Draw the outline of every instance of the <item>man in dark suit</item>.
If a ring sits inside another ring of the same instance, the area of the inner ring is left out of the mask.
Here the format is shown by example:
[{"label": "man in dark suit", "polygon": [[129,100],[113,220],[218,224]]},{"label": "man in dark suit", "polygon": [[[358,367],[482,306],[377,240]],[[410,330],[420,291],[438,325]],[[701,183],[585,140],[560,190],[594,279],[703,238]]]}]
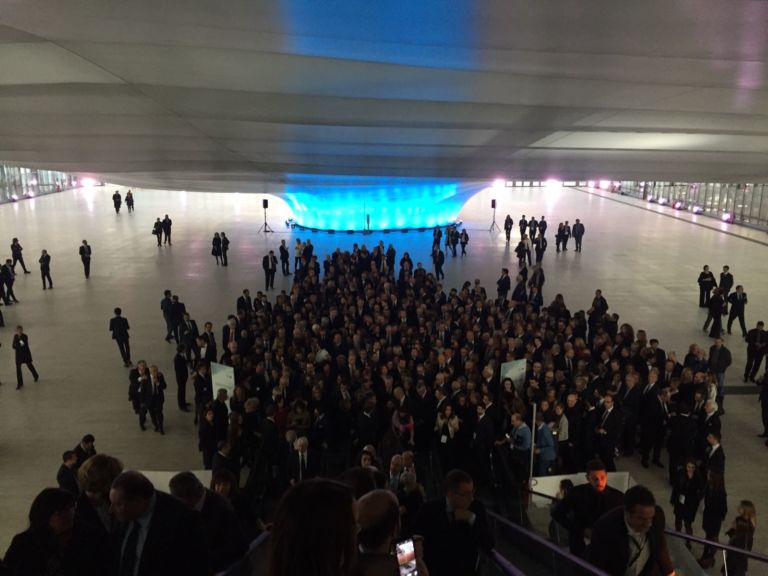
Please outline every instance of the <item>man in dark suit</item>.
[{"label": "man in dark suit", "polygon": [[187,576],[208,576],[205,535],[199,515],[171,496],[155,490],[151,482],[138,471],[125,471],[114,480],[109,495],[112,513],[120,524],[113,534],[113,548],[117,563],[117,571],[120,575],[157,576],[168,574],[183,574]]},{"label": "man in dark suit", "polygon": [[584,235],[585,231],[585,227],[580,221],[580,219],[576,219],[574,224],[572,228],[572,234],[575,240],[575,248],[577,252],[581,252],[582,244],[582,239]]},{"label": "man in dark suit", "polygon": [[443,270],[443,266],[445,259],[444,253],[439,246],[435,246],[432,254],[432,258],[435,269],[435,278],[439,281],[445,278]]},{"label": "man in dark suit", "polygon": [[606,514],[594,524],[588,558],[592,564],[613,576],[623,576],[630,573],[639,574],[659,574],[663,576],[673,576],[675,572],[670,557],[665,536],[665,518],[663,510],[656,505],[653,493],[641,484],[628,489],[624,496],[624,506],[616,508]]},{"label": "man in dark suit", "polygon": [[50,268],[51,256],[47,252],[47,250],[42,250],[41,256],[39,260],[41,275],[43,286],[43,290],[46,290],[46,286],[45,284],[47,279],[49,289],[52,289],[52,281],[50,273]]},{"label": "man in dark suit", "polygon": [[90,268],[92,252],[91,246],[87,242],[87,240],[83,240],[82,244],[79,248],[79,254],[84,267],[84,273],[87,280],[90,275]]},{"label": "man in dark suit", "polygon": [[[10,305],[12,300],[15,304],[19,302],[14,293],[13,288],[15,281],[15,275],[11,259],[6,259],[5,263],[0,268],[0,296],[6,305]],[[5,287],[3,290],[3,284]]]},{"label": "man in dark suit", "polygon": [[195,418],[194,422],[197,423],[198,419],[203,417],[202,411],[207,403],[213,401],[213,391],[211,378],[209,374],[209,364],[201,360],[196,367],[194,372],[190,377],[192,384],[192,389],[194,390]]},{"label": "man in dark suit", "polygon": [[640,444],[641,462],[644,468],[648,468],[648,456],[653,448],[653,462],[656,466],[664,468],[660,460],[660,455],[666,433],[669,417],[669,388],[659,390],[644,408],[641,425],[641,437]]},{"label": "man in dark suit", "polygon": [[282,240],[279,248],[281,267],[283,275],[286,276],[290,275],[290,270],[289,265],[290,255],[285,240]]},{"label": "man in dark suit", "polygon": [[197,338],[199,335],[199,330],[196,321],[192,319],[189,313],[185,312],[183,316],[183,319],[179,326],[179,336],[181,343],[185,348],[186,358],[191,365],[193,358],[197,357]]},{"label": "man in dark suit", "polygon": [[725,372],[732,362],[732,356],[730,350],[724,346],[722,338],[718,335],[715,339],[714,344],[710,347],[709,354],[709,369],[717,378],[717,400],[720,410],[720,414],[724,413],[723,409],[725,381]]},{"label": "man in dark suit", "polygon": [[615,408],[613,395],[606,395],[603,401],[602,410],[598,419],[598,425],[595,430],[595,441],[598,455],[605,465],[608,472],[612,472],[616,471],[614,461],[615,451],[622,429],[622,417],[620,411]]},{"label": "man in dark suit", "polygon": [[149,366],[151,393],[151,399],[149,405],[150,416],[156,432],[164,436],[164,422],[163,407],[165,398],[164,391],[167,386],[163,374],[159,372],[158,367],[154,365]]},{"label": "man in dark suit", "polygon": [[624,385],[619,392],[618,396],[622,418],[624,423],[622,433],[620,449],[624,455],[633,455],[636,443],[636,436],[638,424],[642,426],[641,417],[641,405],[642,395],[638,385],[638,375],[635,373],[627,374],[625,377]]},{"label": "man in dark suit", "polygon": [[551,512],[551,517],[568,531],[570,551],[577,556],[582,556],[586,548],[585,538],[590,536],[593,525],[602,515],[623,503],[623,493],[615,488],[608,486],[608,475],[604,464],[599,460],[592,460],[586,464],[586,475],[587,483],[576,486],[569,491],[564,498],[555,505]]},{"label": "man in dark suit", "polygon": [[295,450],[290,453],[286,465],[286,475],[290,484],[292,485],[307,479],[314,478],[317,474],[317,463],[314,454],[309,451],[309,442],[307,438],[303,436],[296,439],[294,444]]},{"label": "man in dark suit", "polygon": [[723,270],[720,275],[720,283],[719,285],[724,302],[722,314],[725,315],[727,314],[728,299],[730,291],[734,284],[733,276],[729,270],[729,266],[723,266]]},{"label": "man in dark suit", "polygon": [[756,376],[766,352],[768,345],[768,334],[766,334],[763,321],[758,321],[755,328],[749,331],[746,336],[747,348],[747,360],[744,371],[744,382],[750,381],[754,382]]},{"label": "man in dark suit", "polygon": [[254,311],[252,297],[251,297],[249,289],[244,289],[241,296],[237,300],[236,305],[236,309],[239,314],[241,310],[246,318],[250,318],[253,314]]},{"label": "man in dark suit", "polygon": [[707,443],[706,457],[702,464],[704,476],[709,472],[717,473],[721,475],[725,473],[725,464],[726,458],[721,443],[721,436],[719,432],[712,431],[708,434],[706,439]]},{"label": "man in dark suit", "polygon": [[132,366],[129,340],[129,332],[130,327],[127,319],[123,318],[121,308],[117,307],[114,311],[115,316],[110,320],[109,329],[112,333],[112,339],[116,341],[119,350],[125,367]]},{"label": "man in dark suit", "polygon": [[21,369],[22,365],[26,364],[33,376],[35,382],[39,381],[39,375],[34,366],[32,360],[31,349],[30,351],[28,336],[24,333],[22,325],[18,325],[13,340],[12,346],[15,351],[15,359],[17,379],[17,390],[23,388],[23,377]]},{"label": "man in dark suit", "polygon": [[727,329],[728,334],[731,334],[732,325],[735,319],[738,318],[742,333],[742,337],[746,339],[747,333],[744,317],[745,306],[748,302],[746,293],[745,293],[742,285],[737,285],[735,291],[728,296],[727,302],[731,304],[731,308],[728,316]]},{"label": "man in dark suit", "polygon": [[705,265],[698,278],[698,282],[700,290],[699,307],[704,308],[708,307],[712,290],[717,287],[717,283],[713,273],[710,270],[708,265]]},{"label": "man in dark suit", "polygon": [[262,265],[265,273],[265,290],[274,289],[274,280],[277,268],[277,258],[275,255],[273,250],[270,250],[268,254],[263,257]]},{"label": "man in dark suit", "polygon": [[144,360],[139,360],[136,367],[129,372],[129,389],[128,396],[135,413],[139,416],[139,425],[143,432],[146,428],[145,426],[147,411],[148,413],[152,400],[152,389],[150,385],[150,376],[148,366]]},{"label": "man in dark suit", "polygon": [[715,433],[720,434],[721,430],[721,422],[718,413],[718,407],[717,403],[711,400],[707,400],[704,405],[704,413],[698,418],[698,425],[696,445],[698,458],[703,460],[706,454],[706,450],[708,446],[707,438],[710,433]]},{"label": "man in dark suit", "polygon": [[91,434],[85,434],[82,438],[78,445],[73,448],[73,451],[77,458],[73,471],[77,473],[80,467],[86,460],[95,455],[97,452],[95,448],[95,437]]},{"label": "man in dark suit", "polygon": [[63,453],[62,460],[63,462],[57,473],[57,479],[58,485],[61,489],[66,490],[72,494],[77,498],[80,493],[80,488],[76,472],[74,469],[77,463],[77,455],[73,450],[68,450]]},{"label": "man in dark suit", "polygon": [[184,314],[186,313],[186,308],[185,303],[181,302],[178,295],[173,295],[171,298],[171,302],[169,310],[169,315],[171,326],[171,328],[174,338],[179,345],[180,343],[180,336],[179,332],[180,326],[184,318]]},{"label": "man in dark suit", "polygon": [[506,268],[502,268],[502,272],[501,276],[497,281],[497,295],[499,299],[506,299],[507,296],[511,288],[511,280],[509,274],[509,270]]},{"label": "man in dark suit", "polygon": [[455,469],[447,473],[445,480],[446,497],[425,503],[418,512],[414,522],[414,533],[424,536],[424,559],[431,576],[465,576],[477,574],[481,551],[488,552],[494,547],[493,535],[488,526],[485,508],[482,503],[474,498],[474,484],[471,476],[461,470]]},{"label": "man in dark suit", "polygon": [[212,574],[221,572],[232,565],[243,556],[247,547],[241,524],[229,500],[217,493],[205,488],[198,478],[191,472],[181,472],[170,478],[169,487],[172,495],[182,501],[189,510],[199,512],[202,519],[208,559],[208,573]]},{"label": "man in dark suit", "polygon": [[172,245],[171,239],[172,225],[172,221],[167,214],[166,214],[161,224],[162,224],[163,237],[163,241],[169,245]]}]

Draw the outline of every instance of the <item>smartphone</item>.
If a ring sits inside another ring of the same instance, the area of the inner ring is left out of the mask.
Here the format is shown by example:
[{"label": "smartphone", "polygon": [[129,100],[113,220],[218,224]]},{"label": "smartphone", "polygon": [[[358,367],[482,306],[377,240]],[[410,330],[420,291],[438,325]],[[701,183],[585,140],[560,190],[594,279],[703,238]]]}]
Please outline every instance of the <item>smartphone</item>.
[{"label": "smartphone", "polygon": [[416,561],[414,542],[411,538],[396,542],[396,552],[399,569],[399,576],[418,576]]}]

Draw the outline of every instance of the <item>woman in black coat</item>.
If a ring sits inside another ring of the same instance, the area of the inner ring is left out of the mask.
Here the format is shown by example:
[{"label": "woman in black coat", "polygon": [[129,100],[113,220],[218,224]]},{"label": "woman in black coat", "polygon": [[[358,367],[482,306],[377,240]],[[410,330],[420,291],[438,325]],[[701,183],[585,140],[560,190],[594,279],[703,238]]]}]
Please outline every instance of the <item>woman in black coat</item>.
[{"label": "woman in black coat", "polygon": [[222,241],[220,236],[218,232],[216,232],[212,240],[212,250],[211,254],[215,257],[216,263],[218,266],[220,263],[220,259],[222,255]]},{"label": "woman in black coat", "polygon": [[[720,473],[710,471],[705,489],[702,527],[705,533],[705,538],[713,542],[718,542],[721,526],[727,514],[727,496],[724,484],[724,475]],[[702,556],[699,560],[699,564],[704,568],[710,568],[714,565],[716,548],[710,545],[705,545]]]},{"label": "woman in black coat", "polygon": [[[682,470],[673,487],[670,503],[674,506],[675,530],[680,531],[684,524],[687,535],[693,534],[692,525],[695,519],[704,491],[704,481],[697,469],[695,459],[689,459],[686,463],[685,469]],[[686,546],[690,549],[690,541],[686,541]]]},{"label": "woman in black coat", "polygon": [[23,388],[23,377],[21,369],[22,365],[26,364],[33,376],[35,382],[39,380],[39,375],[34,366],[32,360],[28,337],[23,330],[23,326],[16,326],[16,333],[14,336],[12,346],[15,351],[15,359],[17,379],[17,389]]},{"label": "woman in black coat", "polygon": [[29,514],[30,525],[27,530],[15,536],[5,556],[4,574],[8,576],[76,576],[75,566],[76,555],[72,541],[75,512],[75,502],[73,494],[58,488],[45,488],[33,501]]}]

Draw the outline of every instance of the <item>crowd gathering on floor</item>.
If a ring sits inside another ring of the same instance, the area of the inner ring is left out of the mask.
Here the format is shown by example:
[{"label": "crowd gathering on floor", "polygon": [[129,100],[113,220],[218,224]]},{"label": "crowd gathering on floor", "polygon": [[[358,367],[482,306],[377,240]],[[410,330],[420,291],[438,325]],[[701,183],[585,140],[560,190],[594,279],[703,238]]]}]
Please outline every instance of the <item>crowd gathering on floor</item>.
[{"label": "crowd gathering on floor", "polygon": [[[693,344],[683,358],[662,349],[659,341],[621,321],[599,289],[587,310],[571,311],[561,293],[544,306],[544,274],[539,256],[529,275],[530,251],[522,251],[514,287],[507,267],[502,270],[494,298],[477,279],[449,289],[442,284],[436,260],[434,275],[404,252],[398,261],[394,247],[354,245],[351,250],[337,249],[320,263],[310,240],[296,242],[293,272],[285,242],[278,249],[283,275],[293,275],[292,288],[269,299],[279,258],[272,252],[264,257],[265,292],[244,290],[219,334],[208,321],[201,330],[179,296],[167,290],[161,302],[165,340],[177,344],[174,369],[178,409],[189,410],[199,427],[198,444],[204,469],[211,469],[214,481],[208,489],[186,472],[170,488],[177,500],[169,500],[136,472],[121,473],[122,463],[106,455],[88,455],[94,439],[86,437],[76,450],[63,453],[63,465],[73,473],[61,486],[70,492],[41,492],[39,507],[49,511],[45,527],[30,512],[31,529],[55,531],[76,498],[92,503],[73,509],[75,534],[79,523],[87,538],[118,538],[118,552],[102,557],[92,554],[76,574],[110,566],[121,574],[150,574],[124,552],[145,543],[152,510],[189,539],[198,538],[190,514],[216,502],[211,521],[239,526],[237,533],[223,531],[226,562],[185,556],[191,573],[216,573],[236,560],[267,522],[279,523],[282,511],[318,489],[345,511],[350,491],[312,478],[347,478],[346,486],[370,481],[370,490],[352,490],[362,500],[370,491],[374,512],[395,506],[399,533],[424,535],[423,562],[431,574],[471,574],[477,568],[480,550],[489,550],[493,540],[474,490],[496,488],[513,495],[525,487],[532,467],[536,476],[587,470],[598,457],[606,474],[616,470],[614,459],[639,453],[643,466],[667,467],[677,525],[689,531],[702,499],[706,538],[716,540],[725,517],[725,456],[721,427],[727,370],[732,358],[718,330],[709,349]],[[156,367],[141,361],[129,373],[128,397],[143,430],[149,415],[157,433],[164,433],[163,412],[167,382]],[[118,307],[111,328],[126,366],[131,366],[127,321]],[[234,394],[213,387],[211,362],[234,369]],[[503,363],[526,360],[525,377],[518,383],[502,374]],[[447,530],[440,522],[448,517],[455,544],[428,534]],[[15,554],[31,553],[36,542],[31,536],[13,548]],[[646,494],[636,494],[630,505],[651,508]],[[98,462],[96,485],[88,490],[88,470]],[[211,526],[198,551],[213,549]],[[702,553],[702,566],[714,561],[714,547]],[[748,368],[753,379],[761,366],[756,355]],[[444,491],[447,497],[424,504],[425,496]],[[69,560],[63,552],[57,556],[63,575]],[[9,574],[36,573],[12,571],[16,556],[8,554]],[[536,223],[540,245],[547,229]],[[178,542],[151,542],[172,550]],[[376,488],[388,489],[394,498],[372,492]],[[743,505],[749,526],[755,516]],[[567,238],[559,238],[558,247],[567,250]],[[281,545],[273,532],[273,554]],[[521,244],[527,239],[521,223]]]}]

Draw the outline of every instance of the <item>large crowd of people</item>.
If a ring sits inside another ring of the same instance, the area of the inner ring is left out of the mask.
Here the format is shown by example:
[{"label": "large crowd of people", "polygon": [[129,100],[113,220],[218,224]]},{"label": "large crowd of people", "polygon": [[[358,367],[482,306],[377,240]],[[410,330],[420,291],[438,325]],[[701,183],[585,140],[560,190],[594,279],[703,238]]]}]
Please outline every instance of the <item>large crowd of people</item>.
[{"label": "large crowd of people", "polygon": [[[335,546],[354,546],[355,534],[344,535],[354,499],[384,488],[392,493],[369,497],[372,517],[387,518],[387,508],[397,506],[397,527],[359,537],[360,550],[390,548],[397,534],[422,534],[425,569],[434,575],[475,573],[480,552],[494,545],[475,492],[514,495],[525,489],[532,468],[536,475],[615,470],[615,457],[631,457],[637,449],[643,466],[666,467],[660,457],[665,447],[675,515],[690,533],[697,499],[703,502],[707,538],[716,539],[727,511],[715,509],[724,496],[725,459],[720,421],[730,354],[717,331],[709,351],[693,344],[683,359],[662,349],[658,340],[620,320],[599,288],[587,309],[571,308],[560,293],[545,305],[542,257],[528,274],[531,258],[522,221],[518,272],[513,287],[508,268],[503,269],[494,298],[478,279],[449,288],[442,283],[442,262],[434,258],[435,274],[389,245],[340,247],[320,262],[310,241],[296,241],[293,271],[285,244],[278,251],[283,275],[293,275],[292,287],[271,297],[278,258],[272,251],[264,259],[265,291],[241,293],[219,334],[208,321],[202,331],[179,297],[167,290],[161,303],[164,339],[177,345],[173,368],[179,410],[190,410],[186,392],[195,394],[191,417],[199,424],[198,444],[203,467],[212,470],[214,481],[207,489],[190,473],[181,473],[169,486],[176,499],[164,496],[137,472],[125,472],[117,459],[93,455],[82,461],[76,450],[64,452],[59,490],[41,492],[30,514],[30,535],[14,543],[6,558],[10,575],[45,573],[14,568],[37,546],[46,546],[63,568],[53,574],[89,573],[167,574],[166,553],[192,574],[216,573],[238,559],[265,522],[276,522],[272,538],[273,574],[295,574],[298,563],[311,561],[290,550],[300,533],[277,529],[300,515],[311,523],[314,512],[331,507],[340,524]],[[158,433],[164,433],[162,412],[167,385],[157,368],[142,361],[130,373],[129,399],[143,429],[148,414]],[[656,529],[659,514],[652,497],[640,490],[624,500],[629,528],[637,535]],[[116,308],[111,328],[126,366],[131,364],[127,322]],[[595,532],[609,544],[621,515],[608,518],[614,503],[605,501],[603,518],[593,518]],[[214,388],[210,370],[212,361],[233,368],[235,392]],[[119,538],[115,553],[81,559],[91,547],[88,538]],[[342,548],[334,565],[303,574],[343,574],[358,569]],[[572,230],[566,221],[558,233],[558,249],[565,249],[573,233],[580,252],[584,226],[577,220]],[[525,377],[515,382],[502,373],[503,363],[526,360]],[[455,256],[457,242],[465,252],[469,238],[453,228],[446,233]],[[544,248],[545,219],[525,227]],[[57,539],[63,533],[74,534],[75,561]],[[583,528],[569,539],[573,552],[584,554]],[[654,561],[666,569],[665,558],[651,551],[632,561]],[[153,541],[155,522],[174,533]],[[425,497],[445,493],[445,498],[424,504]],[[370,482],[369,490],[354,490],[360,482]],[[181,539],[194,554],[181,554]],[[702,564],[715,556],[705,549]],[[212,255],[223,257],[217,242]],[[441,253],[439,236],[432,251]],[[194,555],[209,550],[208,560]],[[315,477],[342,479],[338,484]]]}]

